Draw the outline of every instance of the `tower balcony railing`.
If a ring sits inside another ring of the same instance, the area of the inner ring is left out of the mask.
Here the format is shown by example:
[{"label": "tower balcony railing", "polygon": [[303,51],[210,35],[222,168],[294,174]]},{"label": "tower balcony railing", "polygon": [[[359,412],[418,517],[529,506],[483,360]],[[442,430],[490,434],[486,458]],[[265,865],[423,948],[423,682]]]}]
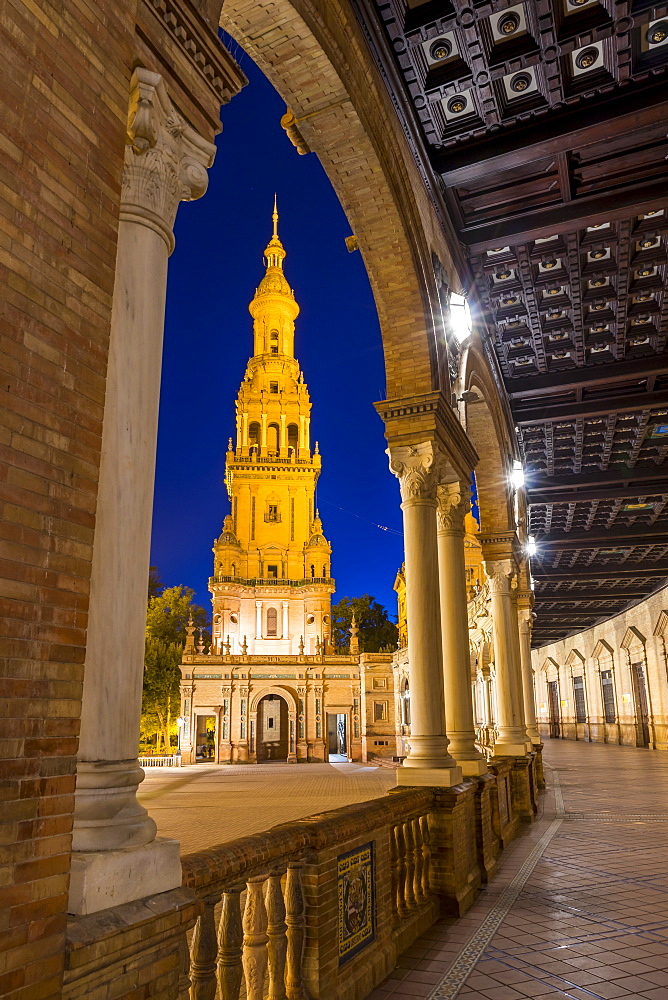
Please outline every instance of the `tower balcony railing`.
[{"label": "tower balcony railing", "polygon": [[256,455],[251,456],[243,455],[235,455],[233,459],[233,464],[245,463],[248,464],[262,464],[273,465],[277,464],[286,465],[307,465],[311,464],[311,460],[292,457],[286,458],[282,457],[278,457],[278,453],[271,453],[268,455]]},{"label": "tower balcony railing", "polygon": [[209,578],[209,585],[232,583],[242,586],[255,587],[289,587],[293,588],[304,587],[312,585],[323,585],[334,586],[335,582],[332,578],[324,577],[312,577],[296,580],[281,578],[257,578],[245,579],[230,575],[218,574]]}]

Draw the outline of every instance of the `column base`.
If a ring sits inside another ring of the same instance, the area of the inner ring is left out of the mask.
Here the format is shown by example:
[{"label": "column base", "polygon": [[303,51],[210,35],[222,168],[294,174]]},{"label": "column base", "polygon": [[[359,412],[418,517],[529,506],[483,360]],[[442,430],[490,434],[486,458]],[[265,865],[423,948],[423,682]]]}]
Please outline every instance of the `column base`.
[{"label": "column base", "polygon": [[68,913],[77,915],[90,914],[179,887],[182,880],[179,841],[167,838],[157,838],[149,844],[117,850],[90,852],[73,852],[72,856]]},{"label": "column base", "polygon": [[[498,741],[494,745],[493,750],[494,756],[505,757],[523,757],[527,752],[527,746],[526,742],[508,743]],[[532,749],[530,743],[528,749]]]},{"label": "column base", "polygon": [[448,768],[430,768],[408,767],[403,766],[396,770],[396,785],[403,786],[451,787],[461,783],[463,779],[462,770],[459,766]]},{"label": "column base", "polygon": [[461,768],[463,776],[480,776],[488,772],[487,761],[483,758],[478,758],[476,759],[457,759],[457,763]]}]

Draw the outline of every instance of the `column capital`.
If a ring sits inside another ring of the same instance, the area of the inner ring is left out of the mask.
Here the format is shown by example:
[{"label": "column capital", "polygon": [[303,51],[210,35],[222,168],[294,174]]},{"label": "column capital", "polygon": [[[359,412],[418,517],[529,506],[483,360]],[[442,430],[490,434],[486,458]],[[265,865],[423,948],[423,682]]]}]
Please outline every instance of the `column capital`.
[{"label": "column capital", "polygon": [[517,584],[516,578],[517,568],[514,560],[508,558],[496,560],[485,561],[485,568],[489,581],[490,595],[503,594],[510,594]]},{"label": "column capital", "polygon": [[416,445],[398,446],[388,449],[390,470],[399,480],[402,500],[403,504],[414,502],[436,504],[438,484],[443,474],[445,462],[440,454],[436,445],[431,441],[425,441]]},{"label": "column capital", "polygon": [[213,164],[216,147],[197,133],[176,110],[169,97],[162,75],[138,66],[132,75],[126,134],[125,161],[121,199],[121,219],[145,225],[157,232],[166,241],[170,254],[174,247],[173,227],[179,202],[198,199],[205,193],[208,185],[207,169]]},{"label": "column capital", "polygon": [[440,483],[437,487],[437,522],[439,532],[458,533],[464,533],[464,520],[471,507],[468,487],[460,482],[456,481],[448,483]]},{"label": "column capital", "polygon": [[534,616],[531,606],[518,607],[518,619],[520,631],[531,634]]}]

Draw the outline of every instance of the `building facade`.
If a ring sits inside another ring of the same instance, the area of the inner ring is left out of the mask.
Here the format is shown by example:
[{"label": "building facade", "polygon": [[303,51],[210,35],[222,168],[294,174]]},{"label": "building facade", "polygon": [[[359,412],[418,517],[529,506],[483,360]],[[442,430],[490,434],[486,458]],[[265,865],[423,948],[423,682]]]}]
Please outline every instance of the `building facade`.
[{"label": "building facade", "polygon": [[668,661],[667,652],[668,622],[667,589],[663,588],[642,603],[600,625],[558,642],[543,646],[533,652],[538,723],[543,739],[562,738],[668,750]]},{"label": "building facade", "polygon": [[213,608],[212,643],[209,651],[196,647],[191,626],[182,663],[181,755],[184,762],[247,763],[358,760],[396,755],[392,659],[390,654],[360,654],[356,624],[352,629],[349,655],[335,655],[331,643],[331,547],[325,536],[314,498],[322,463],[317,443],[311,449],[309,392],[294,352],[295,321],[300,310],[282,269],[286,254],[278,235],[278,211],[274,204],[272,237],[264,253],[266,272],[248,308],[253,318],[254,349],[236,400],[236,444],[230,439],[226,460],[226,484],[232,508],[214,545],[214,572],[209,582]]}]

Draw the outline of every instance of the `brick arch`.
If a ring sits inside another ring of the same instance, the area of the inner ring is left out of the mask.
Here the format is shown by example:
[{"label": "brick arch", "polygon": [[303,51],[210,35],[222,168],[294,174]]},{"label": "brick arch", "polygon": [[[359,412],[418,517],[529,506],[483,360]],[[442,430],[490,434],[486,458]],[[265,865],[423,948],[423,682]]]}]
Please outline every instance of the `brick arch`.
[{"label": "brick arch", "polygon": [[263,698],[269,695],[274,695],[282,698],[286,703],[288,707],[288,711],[290,715],[296,715],[298,708],[298,704],[296,695],[292,689],[277,684],[264,686],[257,692],[253,694],[250,709],[250,713],[256,713],[260,702]]},{"label": "brick arch", "polygon": [[510,478],[513,459],[520,457],[509,410],[505,405],[501,387],[497,385],[494,372],[476,337],[474,341],[464,352],[458,381],[459,397],[464,391],[476,393],[477,400],[462,404],[464,426],[478,453],[479,461],[475,470],[481,521],[481,533],[487,536],[496,532],[515,533],[514,494]]},{"label": "brick arch", "polygon": [[434,251],[443,263],[451,287],[461,288],[455,265],[405,139],[393,107],[358,26],[346,4],[336,0],[324,4],[309,0],[224,0],[219,24],[241,45],[267,77],[294,113],[298,128],[309,149],[316,153],[345,211],[362,253],[377,307],[384,347],[388,399],[442,389],[446,370],[439,299],[431,259]]}]

